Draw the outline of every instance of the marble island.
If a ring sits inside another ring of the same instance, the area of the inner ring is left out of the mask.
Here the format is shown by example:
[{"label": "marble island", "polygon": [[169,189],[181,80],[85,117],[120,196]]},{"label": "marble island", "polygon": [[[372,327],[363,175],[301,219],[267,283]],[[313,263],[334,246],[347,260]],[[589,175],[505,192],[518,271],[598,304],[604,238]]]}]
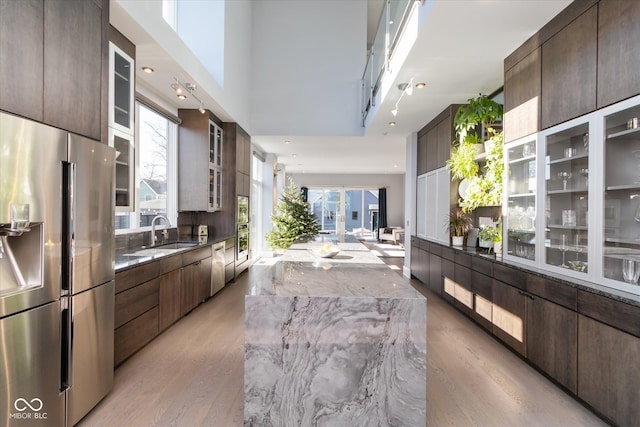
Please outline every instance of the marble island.
[{"label": "marble island", "polygon": [[272,265],[255,264],[249,272],[252,286],[245,300],[245,401],[244,410],[245,426],[424,426],[426,422],[426,299],[414,289],[408,280],[397,274],[356,240],[334,241],[341,251],[335,258],[318,258],[310,249],[322,243],[322,237],[314,241],[297,243]]}]

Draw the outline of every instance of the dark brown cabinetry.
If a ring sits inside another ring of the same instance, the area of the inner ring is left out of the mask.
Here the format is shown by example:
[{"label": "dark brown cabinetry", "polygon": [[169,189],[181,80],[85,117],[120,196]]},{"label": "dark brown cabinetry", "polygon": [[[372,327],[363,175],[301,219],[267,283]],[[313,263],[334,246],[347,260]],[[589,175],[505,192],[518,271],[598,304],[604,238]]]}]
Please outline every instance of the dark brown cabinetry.
[{"label": "dark brown cabinetry", "polygon": [[598,46],[597,107],[601,108],[640,93],[640,57],[638,40],[640,40],[640,3],[636,0],[617,0],[599,2],[598,21]]},{"label": "dark brown cabinetry", "polygon": [[417,174],[420,175],[445,166],[450,154],[451,144],[454,139],[455,133],[453,126],[453,120],[460,105],[456,104],[449,106],[418,132],[417,163]]},{"label": "dark brown cabinetry", "polygon": [[[582,399],[600,414],[617,425],[634,425],[635,420],[639,419],[640,381],[640,306],[577,287],[568,283],[506,264],[498,260],[457,250],[412,236],[411,272],[418,278],[415,272],[427,268],[429,283],[439,282],[443,285],[442,297],[521,355],[530,363],[566,389]],[[427,258],[412,253],[416,249],[426,252]]]},{"label": "dark brown cabinetry", "polygon": [[178,269],[171,271],[160,276],[159,281],[159,331],[162,332],[178,320],[181,316],[181,271],[178,267]]},{"label": "dark brown cabinetry", "polygon": [[493,334],[519,353],[526,357],[525,326],[526,328],[526,296],[523,291],[495,279],[492,282],[492,296],[493,310],[492,314],[493,330]]},{"label": "dark brown cabinetry", "polygon": [[115,365],[117,366],[210,296],[211,292],[212,256],[212,246],[202,246],[132,268],[116,273],[115,335]]},{"label": "dark brown cabinetry", "polygon": [[46,0],[44,6],[44,122],[63,129],[99,140],[101,135],[101,91],[103,58],[102,50],[107,41],[102,39],[102,9],[94,2],[87,1],[79,2],[71,2],[64,0]]},{"label": "dark brown cabinetry", "polygon": [[561,384],[574,393],[577,392],[577,313],[558,305],[547,301],[541,298],[527,295],[526,338],[527,358],[535,365],[548,374]]},{"label": "dark brown cabinetry", "polygon": [[107,86],[108,18],[109,9],[108,2],[96,1],[71,2],[63,0],[31,1],[19,1],[1,0],[0,5],[0,47],[3,53],[0,69],[0,109],[27,117],[97,140],[106,137],[106,123],[103,119],[107,101],[103,94]]},{"label": "dark brown cabinetry", "polygon": [[43,29],[44,11],[43,0],[16,1],[12,0],[0,0],[0,48],[3,58],[0,63],[0,109],[11,112],[38,121],[43,121],[43,64],[44,58]]},{"label": "dark brown cabinetry", "polygon": [[523,59],[505,72],[504,87],[504,141],[509,142],[534,133],[540,129],[539,117],[541,86],[541,49],[537,48]]},{"label": "dark brown cabinetry", "polygon": [[640,386],[640,339],[583,315],[579,315],[578,334],[578,396],[590,405],[620,426],[629,426],[636,425],[640,419]]},{"label": "dark brown cabinetry", "polygon": [[542,45],[542,80],[541,103],[541,125],[543,129],[587,113],[596,109],[597,45],[597,6],[593,6]]},{"label": "dark brown cabinetry", "polygon": [[183,266],[181,274],[180,311],[182,316],[194,309],[199,303],[209,297],[211,286],[211,247],[206,247],[183,254]]}]

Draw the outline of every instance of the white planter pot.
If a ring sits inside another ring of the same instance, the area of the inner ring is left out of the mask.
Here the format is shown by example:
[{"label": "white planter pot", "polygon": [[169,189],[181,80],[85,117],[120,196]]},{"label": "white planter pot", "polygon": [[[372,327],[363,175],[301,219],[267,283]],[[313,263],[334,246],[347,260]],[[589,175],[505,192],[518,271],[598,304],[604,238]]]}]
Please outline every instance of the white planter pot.
[{"label": "white planter pot", "polygon": [[485,240],[479,239],[479,247],[482,248],[489,248],[491,247],[493,242],[490,240]]},{"label": "white planter pot", "polygon": [[464,240],[464,236],[452,236],[452,245],[456,247],[462,247],[463,245]]}]

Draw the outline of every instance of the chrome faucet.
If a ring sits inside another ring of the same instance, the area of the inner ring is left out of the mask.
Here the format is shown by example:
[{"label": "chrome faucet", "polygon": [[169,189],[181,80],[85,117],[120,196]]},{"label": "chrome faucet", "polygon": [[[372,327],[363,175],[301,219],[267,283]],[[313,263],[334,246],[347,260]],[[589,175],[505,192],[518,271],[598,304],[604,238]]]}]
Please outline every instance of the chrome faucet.
[{"label": "chrome faucet", "polygon": [[[150,242],[149,246],[151,247],[155,246],[157,239],[155,232],[156,221],[159,219],[164,219],[166,224],[167,229],[168,228],[172,226],[169,220],[166,216],[162,215],[157,215],[152,219],[151,224],[151,229]],[[168,230],[163,230],[163,235],[166,239],[168,235]]]}]

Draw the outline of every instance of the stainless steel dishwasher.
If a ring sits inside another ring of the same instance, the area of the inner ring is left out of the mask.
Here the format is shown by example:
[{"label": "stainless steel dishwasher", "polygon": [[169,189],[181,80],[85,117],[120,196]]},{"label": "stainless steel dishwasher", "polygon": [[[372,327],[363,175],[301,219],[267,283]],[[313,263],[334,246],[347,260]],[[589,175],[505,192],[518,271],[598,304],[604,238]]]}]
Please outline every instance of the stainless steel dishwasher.
[{"label": "stainless steel dishwasher", "polygon": [[211,291],[210,295],[212,296],[222,289],[225,284],[225,245],[224,241],[212,245],[212,263],[211,286]]}]

